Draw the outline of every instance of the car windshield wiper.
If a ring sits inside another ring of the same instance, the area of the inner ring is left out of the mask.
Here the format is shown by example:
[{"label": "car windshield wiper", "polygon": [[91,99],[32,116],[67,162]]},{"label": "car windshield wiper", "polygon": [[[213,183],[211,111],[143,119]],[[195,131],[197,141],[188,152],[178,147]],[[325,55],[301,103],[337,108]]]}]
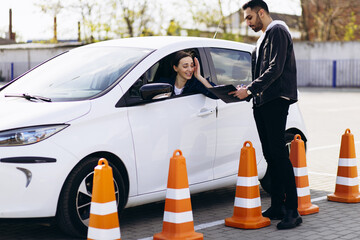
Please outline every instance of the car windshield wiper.
[{"label": "car windshield wiper", "polygon": [[5,95],[5,97],[17,97],[24,98],[28,100],[39,100],[47,102],[51,102],[51,99],[46,97],[33,95],[27,94],[23,93],[25,94],[13,94]]}]

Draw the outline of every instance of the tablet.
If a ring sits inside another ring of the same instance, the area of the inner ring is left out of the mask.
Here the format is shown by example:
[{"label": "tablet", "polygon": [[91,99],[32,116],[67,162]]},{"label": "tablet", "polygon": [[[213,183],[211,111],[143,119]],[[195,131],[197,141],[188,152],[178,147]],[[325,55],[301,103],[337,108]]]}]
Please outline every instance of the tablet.
[{"label": "tablet", "polygon": [[227,103],[238,102],[246,100],[244,99],[240,100],[239,98],[228,94],[230,92],[238,90],[232,85],[221,85],[219,86],[215,86],[212,88],[208,88],[208,90],[220,99]]}]

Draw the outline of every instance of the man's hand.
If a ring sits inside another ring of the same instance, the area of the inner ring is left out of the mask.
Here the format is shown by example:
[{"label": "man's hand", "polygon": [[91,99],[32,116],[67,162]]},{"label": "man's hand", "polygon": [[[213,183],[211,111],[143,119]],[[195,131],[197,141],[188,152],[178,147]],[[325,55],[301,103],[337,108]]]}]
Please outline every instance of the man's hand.
[{"label": "man's hand", "polygon": [[232,95],[235,97],[237,97],[242,100],[243,99],[247,98],[250,95],[247,93],[247,89],[246,86],[240,86],[242,87],[238,87],[237,90],[237,91],[230,92],[227,94]]}]

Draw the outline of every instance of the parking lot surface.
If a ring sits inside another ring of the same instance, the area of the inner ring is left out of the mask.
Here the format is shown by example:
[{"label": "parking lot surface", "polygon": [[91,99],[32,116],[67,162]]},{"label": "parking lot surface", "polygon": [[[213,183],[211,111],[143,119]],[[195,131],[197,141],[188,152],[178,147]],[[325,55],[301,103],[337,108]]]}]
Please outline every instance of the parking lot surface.
[{"label": "parking lot surface", "polygon": [[[224,226],[224,219],[232,216],[235,193],[235,186],[220,189],[191,195],[195,231],[204,234],[204,239],[286,239],[290,240],[301,239],[360,239],[360,225],[358,219],[360,215],[360,203],[347,204],[327,201],[326,195],[334,192],[341,136],[348,127],[355,136],[356,153],[360,153],[359,149],[360,125],[360,89],[336,89],[302,88],[300,92],[300,99],[299,103],[307,128],[308,139],[307,150],[307,161],[312,202],[320,207],[319,213],[303,216],[303,222],[299,227],[289,230],[276,230],[276,224],[280,221],[273,221],[269,227],[253,230],[244,230]],[[151,204],[125,209],[120,219],[121,239],[151,239],[154,234],[162,231],[162,222],[164,206],[164,201]],[[76,239],[63,234],[54,223],[42,223],[29,221],[25,222],[12,222],[0,221],[0,239],[55,239],[59,240]],[[263,211],[270,206],[270,196],[261,189],[261,202]]]}]

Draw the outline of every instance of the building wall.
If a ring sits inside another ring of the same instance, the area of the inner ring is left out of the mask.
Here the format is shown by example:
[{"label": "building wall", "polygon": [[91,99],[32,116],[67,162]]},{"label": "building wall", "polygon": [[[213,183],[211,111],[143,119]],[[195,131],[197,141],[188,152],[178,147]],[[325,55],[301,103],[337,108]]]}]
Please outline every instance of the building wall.
[{"label": "building wall", "polygon": [[69,50],[75,47],[79,46],[79,44],[59,44],[55,45],[51,44],[16,44],[12,45],[0,45],[0,81],[9,81],[19,76],[23,73],[34,67],[39,64],[59,54]]},{"label": "building wall", "polygon": [[343,59],[360,59],[359,51],[360,49],[360,41],[355,41],[353,42],[294,42],[294,48],[295,54],[297,59],[301,59],[305,60],[307,59],[311,60],[318,59],[328,59],[332,60]]}]

